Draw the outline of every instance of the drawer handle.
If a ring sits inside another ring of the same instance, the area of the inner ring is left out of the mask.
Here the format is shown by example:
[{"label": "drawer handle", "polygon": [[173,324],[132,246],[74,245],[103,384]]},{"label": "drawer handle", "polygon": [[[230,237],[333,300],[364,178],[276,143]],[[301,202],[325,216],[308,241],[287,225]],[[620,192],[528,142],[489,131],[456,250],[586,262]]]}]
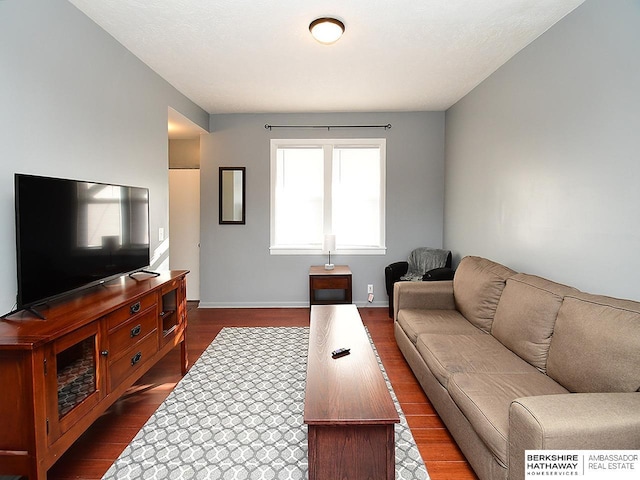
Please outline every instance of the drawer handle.
[{"label": "drawer handle", "polygon": [[131,338],[138,336],[141,332],[141,326],[139,323],[138,325],[131,329],[130,334]]},{"label": "drawer handle", "polygon": [[130,314],[135,314],[139,312],[141,307],[140,301],[130,306]]},{"label": "drawer handle", "polygon": [[131,358],[131,365],[133,366],[135,365],[141,360],[142,356],[142,352],[139,352]]}]

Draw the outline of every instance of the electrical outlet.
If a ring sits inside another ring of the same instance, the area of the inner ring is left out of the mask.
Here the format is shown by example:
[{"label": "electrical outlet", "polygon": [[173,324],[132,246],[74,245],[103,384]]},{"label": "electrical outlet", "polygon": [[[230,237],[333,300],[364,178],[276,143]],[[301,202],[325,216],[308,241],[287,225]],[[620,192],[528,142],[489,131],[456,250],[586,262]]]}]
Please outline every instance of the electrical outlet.
[{"label": "electrical outlet", "polygon": [[158,240],[160,241],[164,241],[165,234],[164,232],[164,228],[162,227],[161,226],[158,230]]},{"label": "electrical outlet", "polygon": [[374,292],[374,285],[372,284],[368,284],[367,289],[367,293],[369,294],[373,294]]}]

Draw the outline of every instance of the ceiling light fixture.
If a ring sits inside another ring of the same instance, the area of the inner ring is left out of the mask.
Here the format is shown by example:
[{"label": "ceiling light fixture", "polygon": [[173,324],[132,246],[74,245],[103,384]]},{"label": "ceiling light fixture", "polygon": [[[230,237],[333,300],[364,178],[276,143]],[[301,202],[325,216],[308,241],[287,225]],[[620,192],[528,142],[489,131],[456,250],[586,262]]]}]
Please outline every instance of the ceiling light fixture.
[{"label": "ceiling light fixture", "polygon": [[312,36],[319,42],[327,45],[335,43],[342,35],[344,33],[345,29],[344,23],[334,18],[328,17],[323,17],[315,20],[309,25],[309,30]]}]

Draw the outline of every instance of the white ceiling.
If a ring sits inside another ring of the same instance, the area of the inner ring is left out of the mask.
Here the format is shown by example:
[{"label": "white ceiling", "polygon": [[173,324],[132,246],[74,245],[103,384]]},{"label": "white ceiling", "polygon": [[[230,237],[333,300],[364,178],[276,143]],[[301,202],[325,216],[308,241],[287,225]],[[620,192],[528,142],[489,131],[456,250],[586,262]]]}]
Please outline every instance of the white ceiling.
[{"label": "white ceiling", "polygon": [[[209,113],[408,111],[446,110],[523,48],[585,0],[107,0],[69,0],[166,80]],[[308,24],[319,16],[335,16],[346,24],[346,32],[338,42],[328,46],[317,43],[309,34]]]}]

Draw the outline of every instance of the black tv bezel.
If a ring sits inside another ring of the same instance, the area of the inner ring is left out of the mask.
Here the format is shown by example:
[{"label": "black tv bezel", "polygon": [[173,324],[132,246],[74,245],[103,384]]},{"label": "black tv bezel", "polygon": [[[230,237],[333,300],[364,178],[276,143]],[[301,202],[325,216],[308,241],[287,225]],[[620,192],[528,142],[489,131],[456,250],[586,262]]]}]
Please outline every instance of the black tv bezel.
[{"label": "black tv bezel", "polygon": [[[97,286],[102,285],[108,282],[124,276],[143,271],[147,271],[146,267],[150,267],[151,253],[150,219],[150,189],[146,187],[96,181],[31,174],[14,173],[14,198],[15,220],[16,258],[17,285],[16,302],[16,311],[29,310],[40,316],[35,308],[53,301],[58,300]],[[147,263],[133,269],[125,270],[109,275],[100,278],[94,281],[88,282],[73,288],[29,302],[22,302],[21,282],[23,273],[22,274],[20,236],[20,214],[18,190],[18,180],[25,177],[65,181],[77,183],[88,183],[100,185],[139,189],[147,191],[147,236],[149,240],[147,247]]]}]

